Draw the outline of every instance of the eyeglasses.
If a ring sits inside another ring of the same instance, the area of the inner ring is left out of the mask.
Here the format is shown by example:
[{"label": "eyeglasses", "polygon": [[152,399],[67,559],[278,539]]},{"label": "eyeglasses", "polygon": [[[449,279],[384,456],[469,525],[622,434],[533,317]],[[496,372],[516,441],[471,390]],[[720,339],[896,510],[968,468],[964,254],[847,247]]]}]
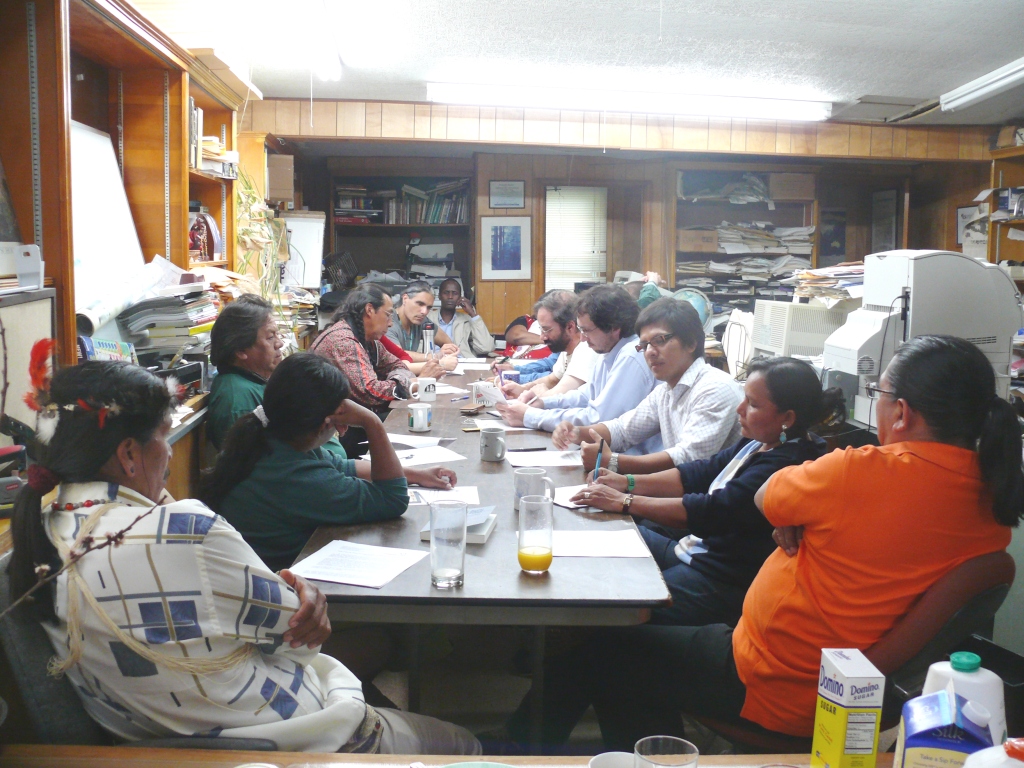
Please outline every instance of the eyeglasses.
[{"label": "eyeglasses", "polygon": [[662,348],[677,334],[671,333],[668,334],[663,334],[653,337],[649,342],[641,341],[635,347],[638,352],[645,353],[649,345],[653,345],[657,350]]},{"label": "eyeglasses", "polygon": [[876,400],[879,394],[886,394],[895,398],[896,394],[895,391],[883,389],[875,385],[866,384],[865,387],[868,397]]}]

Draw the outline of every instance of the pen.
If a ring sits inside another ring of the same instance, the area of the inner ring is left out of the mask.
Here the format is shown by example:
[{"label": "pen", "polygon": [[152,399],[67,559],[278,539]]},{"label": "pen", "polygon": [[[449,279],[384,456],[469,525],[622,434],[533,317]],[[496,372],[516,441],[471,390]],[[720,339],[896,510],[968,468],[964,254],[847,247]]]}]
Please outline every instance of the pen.
[{"label": "pen", "polygon": [[597,456],[597,460],[593,474],[593,482],[596,482],[598,478],[599,470],[601,466],[603,449],[605,444],[603,436],[601,439]]},{"label": "pen", "polygon": [[531,391],[531,393],[532,397],[528,400],[523,402],[528,405],[533,402],[537,399],[539,398],[539,396]]},{"label": "pen", "polygon": [[466,395],[461,397],[452,398],[450,402],[457,402],[461,401],[468,400],[470,396]]},{"label": "pen", "polygon": [[545,447],[534,447],[532,448],[508,449],[509,452],[529,452],[544,451],[549,450]]}]

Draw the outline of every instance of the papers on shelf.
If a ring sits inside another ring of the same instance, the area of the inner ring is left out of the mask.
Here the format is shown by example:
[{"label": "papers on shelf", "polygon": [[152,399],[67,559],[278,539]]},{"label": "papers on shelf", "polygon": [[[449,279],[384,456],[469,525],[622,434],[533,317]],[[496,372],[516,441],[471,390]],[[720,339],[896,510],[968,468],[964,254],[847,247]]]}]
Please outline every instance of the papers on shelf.
[{"label": "papers on shelf", "polygon": [[488,419],[474,419],[477,426],[481,428],[488,427],[496,427],[502,429],[507,432],[532,431],[530,428],[522,427],[513,427],[500,420]]},{"label": "papers on shelf", "polygon": [[468,390],[451,385],[438,383],[436,386],[436,395],[457,395],[468,394]]},{"label": "papers on shelf", "polygon": [[379,589],[426,556],[429,552],[423,551],[365,545],[344,541],[335,540],[290,569],[294,573],[310,579]]},{"label": "papers on shelf", "polygon": [[554,500],[554,504],[570,509],[583,508],[588,508],[586,505],[573,503],[569,500],[580,491],[587,487],[587,484],[555,488]]},{"label": "papers on shelf", "polygon": [[402,466],[406,467],[432,464],[447,463],[466,459],[467,458],[447,448],[439,446],[433,446],[407,450],[395,451]]},{"label": "papers on shelf", "polygon": [[603,531],[553,530],[553,556],[558,557],[606,557],[639,558],[649,557],[650,553],[646,545],[636,531],[632,528],[623,530]]},{"label": "papers on shelf", "polygon": [[388,438],[393,445],[401,445],[411,449],[437,446],[440,444],[441,438],[419,436],[417,435],[403,435],[388,433]]},{"label": "papers on shelf", "polygon": [[408,491],[410,496],[410,505],[421,505],[428,504],[433,501],[446,500],[462,501],[470,505],[480,504],[477,486],[460,486],[450,489],[431,489],[415,487],[410,487]]},{"label": "papers on shelf", "polygon": [[505,454],[509,464],[514,467],[583,467],[580,451],[550,451],[520,452],[510,451]]},{"label": "papers on shelf", "polygon": [[172,411],[171,418],[172,421],[171,426],[172,429],[178,427],[181,423],[189,418],[193,412],[194,409],[184,404],[180,404]]}]

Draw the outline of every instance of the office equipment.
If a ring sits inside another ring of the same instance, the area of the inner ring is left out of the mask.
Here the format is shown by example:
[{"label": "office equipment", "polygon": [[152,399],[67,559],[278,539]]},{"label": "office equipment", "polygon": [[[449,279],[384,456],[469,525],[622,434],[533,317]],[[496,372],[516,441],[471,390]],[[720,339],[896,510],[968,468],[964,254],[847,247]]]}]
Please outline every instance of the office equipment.
[{"label": "office equipment", "polygon": [[955,252],[927,250],[895,250],[870,255],[865,258],[863,306],[849,314],[845,323],[828,337],[823,350],[825,368],[859,376],[858,394],[855,399],[854,417],[859,421],[875,426],[873,400],[866,396],[865,384],[876,382],[897,349],[903,342],[923,334],[950,334],[971,341],[988,357],[996,373],[997,393],[1004,398],[1008,394],[1012,339],[1024,323],[1020,294],[1007,273],[995,264],[984,263]]},{"label": "office equipment", "polygon": [[826,339],[845,322],[847,313],[838,309],[831,310],[819,305],[757,300],[755,304],[753,331],[753,355],[782,356],[798,355],[812,357],[821,355]]}]

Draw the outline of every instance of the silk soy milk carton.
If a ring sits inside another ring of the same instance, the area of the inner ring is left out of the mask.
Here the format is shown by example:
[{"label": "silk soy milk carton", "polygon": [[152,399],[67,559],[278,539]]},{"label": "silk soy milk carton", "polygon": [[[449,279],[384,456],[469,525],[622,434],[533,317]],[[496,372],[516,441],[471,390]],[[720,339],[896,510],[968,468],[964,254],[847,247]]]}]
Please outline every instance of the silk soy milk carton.
[{"label": "silk soy milk carton", "polygon": [[858,649],[823,649],[821,661],[810,765],[823,768],[875,768],[878,738],[885,683],[885,678]]}]

